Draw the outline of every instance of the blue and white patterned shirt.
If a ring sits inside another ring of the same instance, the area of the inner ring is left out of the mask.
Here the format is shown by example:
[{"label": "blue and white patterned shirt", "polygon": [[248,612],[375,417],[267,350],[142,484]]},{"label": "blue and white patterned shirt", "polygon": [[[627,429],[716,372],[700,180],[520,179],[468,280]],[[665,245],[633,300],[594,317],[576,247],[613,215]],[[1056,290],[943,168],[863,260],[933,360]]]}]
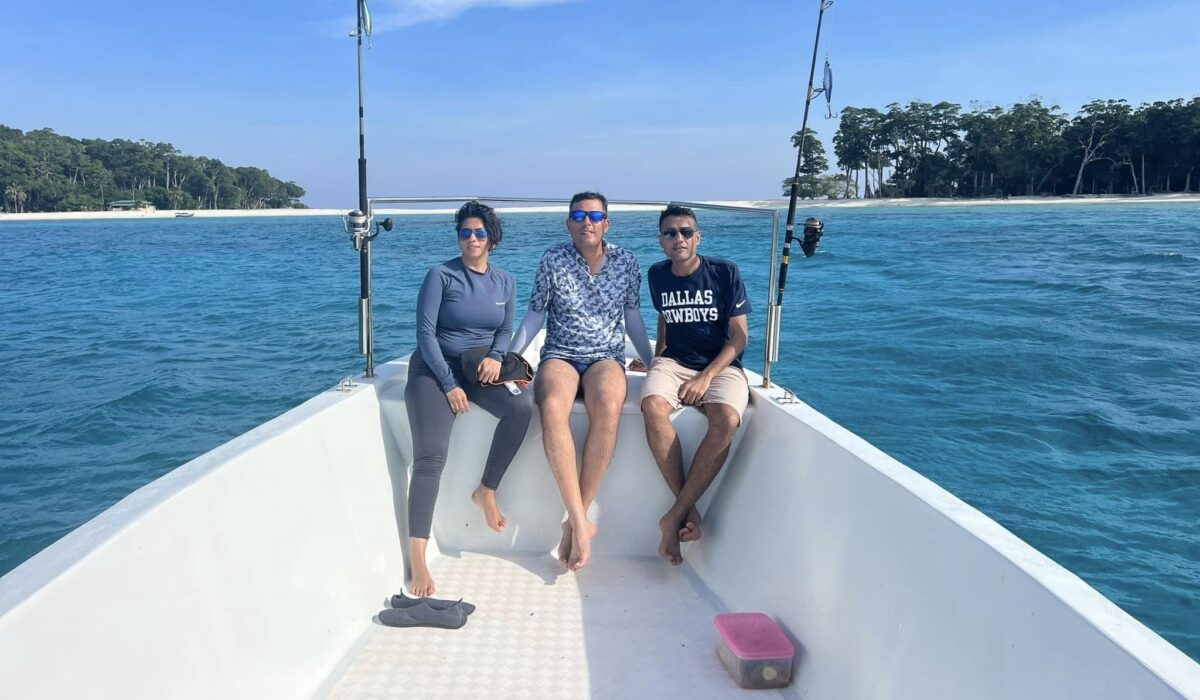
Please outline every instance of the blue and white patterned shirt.
[{"label": "blue and white patterned shirt", "polygon": [[624,310],[639,308],[641,277],[636,257],[630,250],[605,242],[605,260],[599,274],[592,276],[587,263],[575,248],[572,240],[549,248],[540,261],[530,301],[530,310],[537,313],[545,313],[547,318],[547,335],[541,354],[542,359],[555,358],[578,361],[614,359],[624,363],[625,355]]}]

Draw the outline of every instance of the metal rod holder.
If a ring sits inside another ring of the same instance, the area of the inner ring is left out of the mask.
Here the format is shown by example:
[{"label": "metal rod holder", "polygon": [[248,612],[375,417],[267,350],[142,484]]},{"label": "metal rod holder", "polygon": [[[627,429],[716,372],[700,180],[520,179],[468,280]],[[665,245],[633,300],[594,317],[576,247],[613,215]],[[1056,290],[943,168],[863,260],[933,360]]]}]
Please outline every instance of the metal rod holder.
[{"label": "metal rod holder", "polygon": [[[769,362],[773,363],[778,361],[779,357],[779,346],[781,334],[781,322],[782,306],[774,305],[769,310],[767,348],[766,353]],[[769,386],[769,376],[764,384],[764,388]]]},{"label": "metal rod holder", "polygon": [[360,299],[359,320],[359,345],[360,353],[369,356],[373,355],[373,338],[370,330],[372,326],[370,299]]}]

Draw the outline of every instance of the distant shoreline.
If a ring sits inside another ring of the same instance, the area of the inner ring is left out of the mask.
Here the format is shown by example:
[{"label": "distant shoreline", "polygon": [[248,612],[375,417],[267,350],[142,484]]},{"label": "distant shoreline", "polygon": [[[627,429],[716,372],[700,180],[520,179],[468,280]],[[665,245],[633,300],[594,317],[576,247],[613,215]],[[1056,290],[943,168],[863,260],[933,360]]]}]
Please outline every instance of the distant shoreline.
[{"label": "distant shoreline", "polygon": [[[877,207],[906,208],[976,206],[1082,205],[1191,203],[1200,203],[1200,193],[1175,193],[1144,196],[1019,197],[966,199],[938,198],[853,199],[839,200],[800,200],[799,208],[805,210],[816,208],[873,208]],[[73,220],[126,220],[175,218],[176,210],[150,211],[94,211],[88,212],[0,213],[0,222],[27,222]],[[186,218],[344,216],[345,209],[306,209],[206,210],[189,210],[194,216]],[[703,203],[746,207],[785,208],[789,200],[781,198],[757,200],[711,200]],[[457,207],[406,209],[382,208],[375,211],[381,215],[437,215],[453,213]],[[563,211],[566,207],[559,205],[546,206],[498,207],[502,213],[541,213]],[[634,205],[613,205],[612,211],[657,211],[657,206]]]},{"label": "distant shoreline", "polygon": [[[1142,204],[1187,203],[1200,203],[1200,193],[1171,193],[1141,196],[1135,195],[1097,195],[1075,196],[988,198],[897,198],[884,199],[806,200],[802,202],[804,207],[917,207],[988,206],[1070,205]],[[788,200],[778,200],[783,202],[785,207]]]}]

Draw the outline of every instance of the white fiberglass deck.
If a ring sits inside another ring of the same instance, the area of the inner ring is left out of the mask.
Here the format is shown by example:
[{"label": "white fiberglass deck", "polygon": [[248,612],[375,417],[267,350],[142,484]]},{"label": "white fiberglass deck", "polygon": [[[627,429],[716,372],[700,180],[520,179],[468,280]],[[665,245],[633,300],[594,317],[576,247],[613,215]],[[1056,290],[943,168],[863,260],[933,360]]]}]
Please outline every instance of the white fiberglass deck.
[{"label": "white fiberglass deck", "polygon": [[656,558],[598,557],[580,572],[568,575],[552,556],[494,556],[466,553],[441,557],[430,566],[441,597],[463,597],[479,606],[464,629],[388,628],[375,623],[329,684],[332,698],[588,698],[679,697],[697,698],[780,697],[776,691],[742,691],[725,671],[716,653],[717,635],[711,619],[717,611],[688,567],[674,567]]}]

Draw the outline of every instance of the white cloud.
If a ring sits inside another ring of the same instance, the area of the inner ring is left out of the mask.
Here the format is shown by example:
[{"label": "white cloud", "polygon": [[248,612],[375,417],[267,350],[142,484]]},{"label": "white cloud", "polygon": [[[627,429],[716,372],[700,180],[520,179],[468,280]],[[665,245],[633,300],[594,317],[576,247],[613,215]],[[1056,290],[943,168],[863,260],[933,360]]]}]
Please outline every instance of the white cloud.
[{"label": "white cloud", "polygon": [[474,8],[487,7],[517,9],[525,9],[540,6],[562,4],[573,0],[378,0],[371,7],[374,32],[390,31],[432,21],[446,21]]}]

